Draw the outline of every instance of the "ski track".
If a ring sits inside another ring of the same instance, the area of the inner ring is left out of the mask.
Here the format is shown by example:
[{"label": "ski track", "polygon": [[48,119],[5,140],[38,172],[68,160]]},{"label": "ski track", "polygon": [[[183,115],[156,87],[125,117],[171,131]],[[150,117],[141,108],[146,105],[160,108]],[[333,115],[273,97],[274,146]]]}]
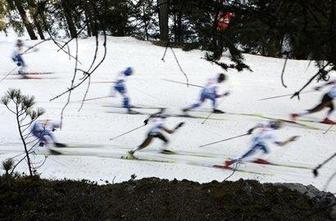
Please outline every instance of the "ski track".
[{"label": "ski track", "polygon": [[[105,180],[117,182],[128,181],[133,173],[139,178],[148,177],[157,177],[169,179],[187,179],[199,182],[221,181],[230,175],[232,171],[188,164],[182,161],[193,160],[198,163],[211,164],[222,163],[226,158],[239,156],[248,149],[250,137],[244,137],[202,148],[198,146],[244,133],[250,128],[264,119],[258,115],[274,118],[288,119],[289,113],[305,110],[313,106],[320,100],[321,92],[302,95],[301,100],[285,98],[261,101],[257,100],[265,97],[291,93],[301,87],[317,70],[312,66],[304,73],[309,61],[288,60],[285,80],[289,88],[282,88],[280,80],[283,60],[250,55],[244,55],[253,72],[240,72],[232,71],[228,73],[229,81],[221,86],[220,91],[230,90],[232,94],[219,100],[219,107],[229,114],[214,114],[203,124],[204,118],[208,117],[209,104],[190,114],[201,118],[191,118],[175,117],[181,113],[180,109],[196,101],[199,94],[199,88],[186,86],[162,80],[167,79],[184,82],[185,78],[176,64],[173,56],[168,52],[164,63],[160,59],[165,49],[127,37],[108,37],[108,54],[105,62],[92,77],[93,82],[114,81],[118,72],[131,65],[135,70],[135,74],[128,79],[127,84],[132,103],[136,106],[167,107],[167,113],[175,116],[168,119],[167,126],[171,128],[181,121],[187,122],[177,133],[169,136],[171,142],[169,146],[172,150],[208,156],[204,157],[184,155],[164,155],[156,153],[161,144],[158,140],[142,152],[136,153],[142,157],[150,157],[161,159],[175,160],[175,163],[166,163],[124,160],[118,158],[142,142],[148,129],[145,127],[112,141],[109,139],[141,125],[148,115],[126,115],[120,107],[121,97],[105,98],[86,102],[81,112],[78,111],[87,85],[73,91],[72,100],[65,112],[62,130],[55,133],[59,141],[69,144],[99,144],[103,147],[87,148],[64,148],[73,155],[48,156],[46,163],[38,170],[42,177],[56,179],[89,179],[103,184]],[[41,75],[42,80],[5,80],[0,83],[0,92],[1,96],[10,88],[19,88],[26,94],[35,95],[38,107],[46,108],[45,118],[59,119],[59,115],[67,97],[66,95],[50,103],[49,100],[67,89],[73,74],[74,62],[68,56],[57,51],[57,47],[49,41],[40,46],[38,52],[24,56],[30,72],[54,72],[53,79]],[[335,128],[326,134],[322,132],[328,129],[329,125],[302,121],[302,123],[319,129],[310,129],[285,123],[285,129],[280,130],[278,137],[283,139],[293,135],[302,136],[298,141],[284,147],[271,146],[271,153],[268,160],[277,163],[314,167],[335,152]],[[309,170],[252,164],[240,165],[241,169],[272,175],[249,174],[237,171],[229,180],[246,179],[254,179],[264,182],[289,182],[311,184],[321,189],[336,167],[336,159],[320,170],[320,176],[317,180]],[[223,70],[200,58],[205,54],[197,50],[185,52],[179,49],[174,49],[184,70],[187,74],[192,84],[203,85],[207,78]],[[22,152],[13,115],[6,110],[4,106],[0,106],[0,161]],[[5,38],[0,35],[0,79],[15,67],[9,58],[16,38]],[[95,44],[94,39],[79,40],[79,52],[81,63],[89,65]],[[87,98],[110,95],[112,82],[92,84]],[[336,179],[328,185],[328,191],[336,192]],[[321,119],[324,113],[310,115],[306,119]],[[139,112],[154,113],[156,109],[139,109]],[[26,165],[22,164],[17,169],[22,172],[27,172]],[[43,155],[36,155],[33,160],[40,161],[44,159]],[[74,51],[75,46],[72,42],[70,45]],[[27,45],[33,45],[33,42],[27,41]],[[228,61],[227,56],[223,56],[223,60]],[[81,64],[80,69],[88,67]]]}]

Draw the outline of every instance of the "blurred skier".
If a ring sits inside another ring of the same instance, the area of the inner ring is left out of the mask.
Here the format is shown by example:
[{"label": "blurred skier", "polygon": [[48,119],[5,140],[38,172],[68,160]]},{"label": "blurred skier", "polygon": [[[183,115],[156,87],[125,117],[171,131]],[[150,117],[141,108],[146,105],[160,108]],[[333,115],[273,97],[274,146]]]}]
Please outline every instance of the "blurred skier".
[{"label": "blurred skier", "polygon": [[143,149],[149,145],[155,137],[156,138],[157,138],[164,142],[164,144],[160,152],[163,153],[174,153],[171,151],[164,148],[168,145],[169,141],[165,135],[161,132],[165,132],[169,134],[173,134],[175,132],[181,127],[184,125],[184,122],[181,122],[177,125],[176,125],[174,129],[169,129],[165,127],[165,121],[167,117],[168,116],[163,114],[159,113],[161,114],[156,114],[151,116],[143,122],[146,126],[147,125],[149,121],[151,123],[151,127],[147,134],[147,136],[143,142],[134,150],[128,152],[128,158],[134,158],[134,154],[135,152]]},{"label": "blurred skier", "polygon": [[226,77],[222,72],[215,77],[209,79],[207,83],[202,90],[198,102],[193,104],[190,106],[183,109],[181,110],[184,112],[200,107],[204,102],[204,101],[209,100],[212,102],[213,113],[225,113],[222,111],[217,109],[217,98],[219,98],[225,96],[227,96],[231,93],[228,91],[223,94],[218,94],[217,91],[218,84],[223,83],[226,79]]},{"label": "blurred skier", "polygon": [[12,59],[16,64],[19,67],[18,74],[22,76],[23,77],[25,77],[26,73],[25,72],[27,67],[22,55],[23,54],[23,50],[24,44],[22,40],[20,39],[18,39],[16,43],[15,48],[13,52],[11,57]]},{"label": "blurred skier", "polygon": [[113,93],[118,92],[123,98],[123,107],[127,109],[128,113],[137,113],[130,108],[132,107],[130,104],[130,99],[127,93],[126,85],[126,81],[127,77],[132,75],[134,71],[133,70],[131,67],[128,67],[118,75],[117,79],[113,87]]},{"label": "blurred skier", "polygon": [[334,106],[333,101],[336,97],[336,80],[332,81],[331,81],[323,85],[314,88],[318,91],[326,86],[331,86],[331,87],[327,93],[325,93],[321,101],[318,105],[311,109],[304,111],[300,113],[295,113],[291,114],[291,117],[294,122],[298,117],[310,114],[321,111],[322,110],[325,108],[329,108],[329,112],[328,110],[326,117],[321,121],[321,123],[330,124],[336,124],[336,122],[329,119],[334,110]]},{"label": "blurred skier", "polygon": [[50,145],[53,145],[57,147],[64,147],[67,145],[60,143],[58,143],[55,138],[53,133],[56,129],[60,127],[60,123],[56,123],[48,119],[45,120],[37,120],[32,124],[31,128],[31,132],[35,137],[39,139],[39,146],[43,146],[50,147]]},{"label": "blurred skier", "polygon": [[[240,157],[232,160],[229,160],[225,161],[225,165],[227,168],[231,168],[229,166],[237,162],[241,162],[248,161],[245,159],[249,158],[254,155],[259,151],[261,151],[262,155],[266,155],[266,154],[270,153],[270,151],[268,147],[268,142],[271,142],[279,146],[284,146],[291,142],[298,140],[298,136],[293,136],[288,139],[284,141],[278,141],[275,134],[276,130],[279,130],[282,126],[282,122],[278,120],[274,120],[276,121],[271,121],[266,123],[262,123],[248,130],[247,134],[252,134],[252,132],[256,129],[262,129],[252,138],[252,142],[249,150],[244,154]],[[258,163],[263,164],[269,164],[269,162],[263,159],[257,158],[252,161]]]}]

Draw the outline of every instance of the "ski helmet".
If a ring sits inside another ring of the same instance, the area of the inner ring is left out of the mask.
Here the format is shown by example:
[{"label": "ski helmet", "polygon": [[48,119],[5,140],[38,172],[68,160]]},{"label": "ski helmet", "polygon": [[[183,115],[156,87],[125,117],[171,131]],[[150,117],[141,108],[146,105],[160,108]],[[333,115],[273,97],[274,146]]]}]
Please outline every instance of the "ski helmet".
[{"label": "ski helmet", "polygon": [[224,73],[220,73],[218,76],[218,83],[220,83],[226,80],[226,75]]},{"label": "ski helmet", "polygon": [[133,69],[131,67],[127,67],[125,71],[124,70],[124,75],[127,76],[129,76],[133,74]]},{"label": "ski helmet", "polygon": [[279,120],[273,120],[275,121],[270,121],[269,126],[271,127],[269,128],[275,129],[276,129],[276,130],[281,128],[282,126],[282,122]]}]

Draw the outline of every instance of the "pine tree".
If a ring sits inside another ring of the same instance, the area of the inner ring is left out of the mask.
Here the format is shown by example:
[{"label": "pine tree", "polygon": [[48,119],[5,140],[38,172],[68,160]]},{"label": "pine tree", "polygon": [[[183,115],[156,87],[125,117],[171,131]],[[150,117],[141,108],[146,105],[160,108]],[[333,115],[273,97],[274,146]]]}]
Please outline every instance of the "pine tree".
[{"label": "pine tree", "polygon": [[29,129],[33,122],[42,115],[44,114],[44,110],[40,108],[34,110],[33,107],[35,104],[35,98],[25,95],[21,94],[23,93],[18,89],[9,89],[6,93],[1,99],[1,101],[10,112],[14,114],[19,134],[25,153],[25,157],[21,160],[26,159],[29,172],[30,176],[34,176],[34,168],[30,156],[32,148],[34,148],[36,144],[31,144],[35,141],[32,140],[32,136]]}]

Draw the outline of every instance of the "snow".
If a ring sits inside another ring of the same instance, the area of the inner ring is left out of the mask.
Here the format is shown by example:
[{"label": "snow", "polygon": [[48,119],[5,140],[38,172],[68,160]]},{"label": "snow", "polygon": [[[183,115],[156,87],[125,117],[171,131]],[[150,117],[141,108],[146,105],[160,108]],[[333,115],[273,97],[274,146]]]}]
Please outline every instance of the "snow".
[{"label": "snow", "polygon": [[[82,147],[63,149],[69,155],[49,156],[46,162],[38,171],[42,177],[56,179],[87,179],[102,183],[106,180],[110,182],[128,181],[133,173],[139,178],[151,176],[170,179],[187,179],[200,182],[209,182],[213,180],[225,180],[232,171],[201,166],[195,164],[219,164],[229,157],[236,157],[247,151],[251,137],[247,136],[206,147],[198,147],[201,145],[245,133],[248,129],[265,120],[261,117],[242,115],[238,113],[259,114],[275,118],[288,118],[290,113],[304,110],[313,106],[320,100],[321,92],[302,95],[300,100],[285,98],[257,101],[261,98],[291,93],[300,88],[317,70],[312,63],[305,73],[309,61],[289,60],[285,75],[286,89],[281,84],[280,75],[285,60],[245,54],[246,62],[252,68],[253,72],[246,71],[240,72],[229,70],[229,81],[221,86],[221,91],[231,90],[231,95],[219,100],[220,108],[229,114],[215,114],[203,124],[204,119],[170,117],[166,124],[170,129],[183,120],[187,124],[170,137],[169,149],[207,155],[202,157],[186,155],[163,155],[158,153],[161,143],[157,141],[136,155],[140,157],[176,161],[164,163],[144,161],[134,161],[119,159],[129,150],[133,149],[143,141],[149,127],[145,127],[110,142],[110,138],[142,125],[147,115],[126,115],[123,109],[109,107],[121,105],[121,97],[100,99],[86,102],[82,110],[78,111],[80,103],[86,89],[86,84],[73,92],[72,100],[65,112],[62,130],[55,132],[58,141],[70,144],[82,144]],[[165,48],[127,37],[109,37],[107,57],[103,64],[92,77],[92,84],[88,94],[88,98],[110,95],[112,83],[99,83],[103,81],[113,81],[121,70],[129,66],[135,68],[135,74],[128,79],[127,84],[132,104],[146,106],[167,107],[170,114],[180,114],[182,108],[196,101],[199,94],[199,88],[174,83],[162,80],[167,79],[186,82],[175,61],[173,54],[168,50],[164,63],[161,59]],[[0,83],[1,96],[10,88],[20,88],[25,94],[34,95],[37,101],[37,106],[45,108],[47,112],[43,118],[60,119],[60,114],[66,100],[66,95],[50,103],[50,99],[69,88],[75,62],[62,52],[51,42],[46,42],[38,46],[38,52],[24,55],[29,71],[54,72],[40,80],[5,80]],[[298,165],[302,165],[313,168],[335,152],[335,128],[323,135],[328,125],[304,122],[316,129],[309,129],[287,124],[277,135],[282,140],[294,135],[300,135],[299,140],[284,147],[272,146],[268,160],[276,163]],[[255,179],[261,182],[292,182],[313,185],[320,189],[324,188],[327,181],[334,171],[336,159],[321,169],[319,179],[314,178],[310,170],[250,164],[243,165],[239,168],[263,174],[237,172],[228,180],[247,179]],[[183,69],[188,75],[190,83],[203,85],[207,79],[222,70],[217,66],[202,59],[204,53],[197,50],[186,52],[179,49],[174,49]],[[1,105],[0,110],[0,162],[21,153],[23,149],[20,142],[15,123],[14,116]],[[16,66],[9,59],[16,38],[12,37],[0,37],[0,73],[1,79]],[[81,39],[79,43],[79,58],[82,69],[90,65],[95,45],[94,39]],[[191,115],[207,117],[211,106],[207,104]],[[336,192],[336,180],[330,183],[326,190]],[[322,119],[324,112],[305,117],[311,119]],[[22,172],[27,172],[26,165],[22,164],[17,169]],[[35,161],[43,160],[42,154],[34,156]],[[75,53],[75,42],[70,43],[72,53]],[[139,110],[150,114],[156,110]],[[222,60],[229,61],[228,55],[224,55]],[[26,41],[27,46],[37,43]],[[100,50],[99,58],[103,55]]]}]

